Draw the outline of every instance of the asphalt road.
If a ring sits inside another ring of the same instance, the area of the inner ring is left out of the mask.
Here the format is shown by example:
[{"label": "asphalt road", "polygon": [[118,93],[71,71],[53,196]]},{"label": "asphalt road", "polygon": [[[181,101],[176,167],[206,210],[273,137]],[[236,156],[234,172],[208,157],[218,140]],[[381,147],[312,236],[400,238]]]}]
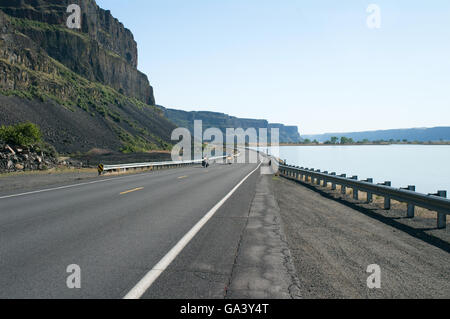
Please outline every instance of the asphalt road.
[{"label": "asphalt road", "polygon": [[[20,191],[0,192],[0,299],[25,298],[124,298],[155,272],[159,274],[139,298],[179,298],[194,299],[215,298],[448,298],[450,292],[448,243],[443,245],[443,231],[439,230],[440,237],[432,230],[412,229],[418,225],[403,224],[390,211],[386,217],[367,210],[361,210],[330,199],[312,190],[283,179],[259,173],[258,164],[242,164],[224,165],[217,164],[205,169],[198,166],[115,177],[88,178],[77,184],[66,181],[39,189],[32,185]],[[367,265],[377,263],[382,268],[382,289],[367,290]],[[81,289],[69,289],[67,266],[76,264],[81,268]],[[211,216],[174,256],[171,252],[206,216]],[[162,269],[158,268],[169,255],[170,262]],[[260,171],[268,170],[263,164]]]},{"label": "asphalt road", "polygon": [[[123,298],[171,249],[199,220],[252,171],[257,168],[257,164],[244,164],[224,165],[216,164],[207,169],[191,167],[95,180],[76,186],[67,185],[53,190],[10,197],[0,194],[0,298]],[[206,228],[176,261],[175,266],[180,260],[197,261],[214,273],[214,267],[230,267],[235,259],[240,235],[245,224],[234,217],[248,214],[259,175],[256,170],[223,205],[216,214],[220,217],[208,223]],[[223,282],[228,280],[227,270],[222,273],[221,281],[209,281],[202,287],[194,275],[197,273],[188,270],[165,272],[143,297],[173,298],[218,297],[225,295]],[[66,283],[68,276],[67,267],[73,263],[81,267],[81,289],[69,289]],[[192,250],[192,245],[201,245],[196,249]],[[171,284],[160,284],[165,279]]]}]

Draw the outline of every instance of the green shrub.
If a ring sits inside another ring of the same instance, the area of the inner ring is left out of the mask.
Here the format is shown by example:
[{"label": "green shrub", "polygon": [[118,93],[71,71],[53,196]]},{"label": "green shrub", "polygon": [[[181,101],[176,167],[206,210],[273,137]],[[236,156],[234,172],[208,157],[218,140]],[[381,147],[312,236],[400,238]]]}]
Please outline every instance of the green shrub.
[{"label": "green shrub", "polygon": [[42,138],[42,134],[39,127],[32,123],[29,122],[25,123],[21,123],[16,125],[8,126],[0,126],[0,139],[7,143],[13,144],[19,146],[28,146],[34,144],[40,143]]}]

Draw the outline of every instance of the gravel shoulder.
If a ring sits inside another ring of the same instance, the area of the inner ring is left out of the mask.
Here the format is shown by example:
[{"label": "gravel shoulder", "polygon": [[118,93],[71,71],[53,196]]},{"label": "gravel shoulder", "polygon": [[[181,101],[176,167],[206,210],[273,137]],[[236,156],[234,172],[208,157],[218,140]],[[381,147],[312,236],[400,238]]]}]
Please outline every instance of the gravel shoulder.
[{"label": "gravel shoulder", "polygon": [[[450,256],[449,252],[450,230],[436,230],[435,221],[423,218],[405,219],[401,213],[395,211],[389,212],[340,200],[322,191],[279,177],[274,177],[272,181],[275,195],[279,206],[284,229],[300,283],[301,295],[305,298],[450,298]],[[370,264],[378,264],[381,268],[381,289],[367,289],[367,278],[371,275],[365,271]]]},{"label": "gravel shoulder", "polygon": [[[166,161],[170,159],[170,154],[166,152],[155,152],[149,153],[140,153],[126,154],[116,153],[96,154],[82,155],[70,157],[70,161],[78,161],[91,168],[71,168],[65,167],[52,169],[44,171],[28,171],[0,174],[0,194],[5,195],[20,191],[27,191],[39,189],[45,187],[59,186],[73,183],[90,181],[96,179],[109,178],[118,174],[109,174],[98,178],[98,173],[96,167],[100,162],[107,165],[121,163],[133,163]],[[126,174],[139,174],[146,171],[131,171]]]},{"label": "gravel shoulder", "polygon": [[58,171],[26,172],[6,174],[0,174],[0,194],[9,194],[15,191],[26,191],[33,190],[37,188],[53,186],[76,182],[81,182],[97,178],[98,176],[97,170],[93,169],[65,169]]}]

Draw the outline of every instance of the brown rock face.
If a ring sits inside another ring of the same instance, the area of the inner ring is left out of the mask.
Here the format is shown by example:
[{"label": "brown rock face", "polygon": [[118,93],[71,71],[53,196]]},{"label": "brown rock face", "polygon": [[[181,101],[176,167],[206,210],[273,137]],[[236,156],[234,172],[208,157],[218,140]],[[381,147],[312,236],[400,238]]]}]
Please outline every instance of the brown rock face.
[{"label": "brown rock face", "polygon": [[[0,9],[9,15],[18,19],[14,26],[47,52],[49,56],[62,63],[70,69],[91,81],[95,81],[109,86],[124,94],[138,99],[147,104],[154,105],[155,103],[153,92],[146,75],[137,70],[137,45],[131,32],[126,28],[106,10],[99,8],[94,0],[0,0]],[[66,27],[66,21],[70,14],[66,12],[69,4],[78,4],[81,9],[81,30],[71,30]]]},{"label": "brown rock face", "polygon": [[[32,122],[40,127],[45,141],[53,145],[59,153],[70,154],[97,149],[127,152],[141,152],[157,149],[169,149],[171,144],[171,133],[175,126],[164,115],[162,110],[153,105],[154,101],[152,91],[145,76],[139,72],[119,54],[108,50],[96,40],[91,39],[89,34],[68,29],[65,25],[43,23],[36,20],[13,17],[4,13],[2,5],[12,13],[19,15],[21,11],[25,17],[35,17],[36,13],[25,5],[14,9],[13,4],[19,1],[0,1],[0,125],[11,125],[24,122]],[[13,169],[16,162],[5,159],[4,168]],[[44,10],[46,19],[53,22],[55,15]],[[35,0],[32,4],[43,3]]]}]

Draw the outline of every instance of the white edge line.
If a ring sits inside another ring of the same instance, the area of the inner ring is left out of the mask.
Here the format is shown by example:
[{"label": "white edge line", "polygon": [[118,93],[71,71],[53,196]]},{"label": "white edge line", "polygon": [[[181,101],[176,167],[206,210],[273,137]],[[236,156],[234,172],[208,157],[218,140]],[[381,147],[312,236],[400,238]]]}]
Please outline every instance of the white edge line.
[{"label": "white edge line", "polygon": [[[18,194],[8,195],[0,197],[0,201],[2,199],[12,198],[16,197],[29,195],[46,192],[64,189],[76,187],[81,186],[98,183],[123,179],[128,178],[134,176],[134,177],[137,175],[128,175],[130,176],[125,176],[106,179],[88,182],[76,184],[69,185],[53,188],[44,189],[40,190],[23,193]],[[144,176],[142,175],[144,174],[140,175],[138,176]]]},{"label": "white edge line", "polygon": [[250,173],[240,182],[220,201],[187,233],[184,236],[151,270],[139,281],[123,299],[140,299],[142,296],[151,286],[156,280],[168,267],[173,261],[202,228],[213,216],[218,210],[235,192],[248,178],[260,168],[261,163],[259,163],[258,167]]},{"label": "white edge line", "polygon": [[[33,191],[17,194],[8,195],[4,196],[0,196],[0,200],[3,199],[11,198],[29,195],[46,192],[76,187],[81,186],[98,183],[114,180],[118,180],[130,177],[134,177],[137,175],[128,175],[130,176],[125,176],[112,178],[101,180],[83,183],[69,185],[53,188],[44,189],[35,191]],[[137,176],[143,176],[149,174],[141,174]]]}]

